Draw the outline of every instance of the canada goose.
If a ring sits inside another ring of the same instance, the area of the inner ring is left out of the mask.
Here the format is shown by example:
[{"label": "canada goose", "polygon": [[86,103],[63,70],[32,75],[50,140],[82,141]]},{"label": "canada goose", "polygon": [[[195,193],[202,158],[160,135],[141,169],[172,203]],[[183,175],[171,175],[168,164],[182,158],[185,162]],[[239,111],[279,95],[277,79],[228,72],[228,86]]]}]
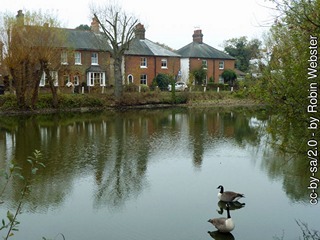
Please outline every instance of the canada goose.
[{"label": "canada goose", "polygon": [[218,196],[219,200],[220,200],[224,202],[233,202],[238,201],[240,198],[244,197],[244,194],[242,194],[230,191],[225,191],[224,193],[224,187],[221,185],[219,185],[217,189],[220,189],[220,193],[219,191]]},{"label": "canada goose", "polygon": [[233,230],[235,226],[235,225],[230,215],[229,204],[227,204],[227,218],[224,217],[218,218],[209,219],[208,222],[209,222],[215,226],[218,230],[218,231],[223,232],[229,232]]}]

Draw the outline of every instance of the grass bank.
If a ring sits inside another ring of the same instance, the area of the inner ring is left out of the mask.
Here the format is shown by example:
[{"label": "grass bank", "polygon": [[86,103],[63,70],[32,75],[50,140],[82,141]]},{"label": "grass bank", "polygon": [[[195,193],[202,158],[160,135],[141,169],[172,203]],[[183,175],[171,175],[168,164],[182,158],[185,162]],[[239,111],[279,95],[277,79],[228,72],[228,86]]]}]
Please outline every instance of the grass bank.
[{"label": "grass bank", "polygon": [[[177,105],[194,106],[248,106],[262,104],[251,96],[250,96],[237,92],[216,92],[212,91],[202,92],[177,92],[174,94],[170,92],[152,91],[146,92],[125,92],[122,99],[118,102],[114,97],[112,92],[101,94],[96,93],[92,94],[59,94],[59,108],[53,108],[52,103],[52,98],[51,94],[40,94],[38,102],[34,108],[28,107],[25,109],[19,109],[17,101],[15,96],[10,94],[0,95],[0,114],[21,113],[38,113],[45,112],[68,111],[87,111],[123,108],[137,108],[168,107]],[[27,107],[29,101],[27,99]]]}]

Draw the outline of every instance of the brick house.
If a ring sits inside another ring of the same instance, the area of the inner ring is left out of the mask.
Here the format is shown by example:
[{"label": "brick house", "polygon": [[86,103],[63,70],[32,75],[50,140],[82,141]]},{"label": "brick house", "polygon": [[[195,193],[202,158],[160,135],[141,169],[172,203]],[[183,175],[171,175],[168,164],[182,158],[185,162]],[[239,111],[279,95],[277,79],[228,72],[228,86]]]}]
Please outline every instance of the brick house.
[{"label": "brick house", "polygon": [[130,42],[129,49],[125,52],[124,61],[124,82],[127,84],[133,83],[136,84],[142,84],[150,86],[154,78],[160,73],[165,74],[171,75],[175,77],[177,76],[180,70],[180,55],[164,47],[145,38],[145,31],[144,25],[138,23],[135,28],[135,36],[131,43]]},{"label": "brick house", "polygon": [[[61,29],[64,33],[66,39],[63,46],[59,46],[61,53],[61,64],[57,68],[57,70],[51,73],[57,78],[57,86],[70,86],[72,82],[74,86],[81,85],[86,85],[92,87],[100,87],[109,85],[110,77],[111,48],[104,37],[99,30],[99,24],[94,17],[91,24],[91,30]],[[46,84],[45,75],[43,75],[39,86],[45,86]]]},{"label": "brick house", "polygon": [[[95,18],[93,18],[90,30],[82,30],[62,28],[53,28],[51,29],[58,41],[49,43],[48,47],[50,48],[54,47],[58,53],[52,59],[53,70],[49,74],[53,77],[55,85],[61,90],[71,86],[84,86],[97,87],[108,86],[110,79],[110,74],[111,48],[103,34],[100,33],[99,28],[99,24]],[[29,25],[25,25],[24,15],[20,9],[16,17],[18,21],[22,22],[23,29],[21,29],[20,37],[23,37],[23,34],[28,34],[30,30],[35,27]],[[47,78],[45,73],[43,73],[41,78],[40,85],[41,88],[48,86]],[[41,43],[41,39],[39,43],[33,42],[34,47]]]},{"label": "brick house", "polygon": [[181,56],[181,81],[188,82],[190,74],[193,70],[199,69],[202,65],[207,70],[206,83],[211,79],[216,83],[223,83],[224,81],[221,75],[225,69],[230,69],[234,70],[235,64],[235,59],[227,54],[212,47],[208,45],[203,42],[203,35],[201,30],[195,30],[193,36],[193,42],[183,47],[176,52]]}]

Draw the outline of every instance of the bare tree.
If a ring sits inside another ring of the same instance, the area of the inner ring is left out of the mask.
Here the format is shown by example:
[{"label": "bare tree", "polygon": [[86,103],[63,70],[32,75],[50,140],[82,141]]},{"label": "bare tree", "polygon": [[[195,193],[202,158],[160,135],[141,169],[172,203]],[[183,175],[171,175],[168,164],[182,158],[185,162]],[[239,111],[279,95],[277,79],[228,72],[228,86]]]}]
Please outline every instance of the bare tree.
[{"label": "bare tree", "polygon": [[91,11],[101,27],[109,43],[112,47],[112,55],[114,59],[114,66],[115,88],[115,95],[116,99],[120,99],[123,93],[122,59],[125,51],[128,50],[130,43],[134,36],[134,28],[138,21],[138,19],[133,16],[128,15],[120,6],[115,3],[111,3],[101,7],[91,7]]}]

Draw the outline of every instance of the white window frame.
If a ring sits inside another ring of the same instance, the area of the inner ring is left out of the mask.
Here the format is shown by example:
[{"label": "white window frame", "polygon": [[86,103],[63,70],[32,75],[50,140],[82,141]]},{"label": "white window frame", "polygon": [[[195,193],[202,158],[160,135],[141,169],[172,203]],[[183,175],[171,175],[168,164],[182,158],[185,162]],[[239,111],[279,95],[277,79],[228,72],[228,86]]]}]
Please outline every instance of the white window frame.
[{"label": "white window frame", "polygon": [[59,85],[58,76],[58,72],[56,71],[50,71],[50,74],[51,76],[54,80],[54,86],[58,86]]},{"label": "white window frame", "polygon": [[147,74],[141,74],[140,77],[140,84],[145,85],[147,85]]},{"label": "white window frame", "polygon": [[[127,77],[127,82],[128,84],[132,84],[134,82],[134,78],[132,74],[129,74]],[[131,82],[130,80],[131,77]]]},{"label": "white window frame", "polygon": [[44,71],[41,77],[41,79],[39,85],[40,87],[44,87],[45,86],[47,81],[46,80],[46,75]]},{"label": "white window frame", "polygon": [[162,58],[164,59],[161,59],[161,68],[164,69],[168,69],[168,60],[166,58]]},{"label": "white window frame", "polygon": [[219,69],[224,69],[224,63],[225,65],[224,61],[219,61]]},{"label": "white window frame", "polygon": [[147,58],[145,57],[141,57],[140,62],[140,68],[147,68],[148,64],[147,63]]},{"label": "white window frame", "polygon": [[202,60],[202,67],[203,65],[204,69],[207,69],[208,68],[208,64],[207,60]]},{"label": "white window frame", "polygon": [[224,79],[221,74],[220,76],[219,74],[219,83],[225,84],[224,83]]},{"label": "white window frame", "polygon": [[80,76],[78,75],[74,75],[73,78],[73,83],[76,87],[77,86],[80,84]]},{"label": "white window frame", "polygon": [[81,58],[81,52],[75,52],[74,55],[75,61],[75,65],[82,65]]},{"label": "white window frame", "polygon": [[[41,87],[42,87],[46,86],[48,83],[47,79],[46,74],[44,71],[41,77],[41,79],[39,85]],[[50,71],[50,74],[51,76],[54,80],[54,86],[58,86],[58,72],[56,71]]]},{"label": "white window frame", "polygon": [[98,53],[96,52],[92,52],[91,55],[91,65],[99,65],[99,61],[97,60],[99,60]]},{"label": "white window frame", "polygon": [[88,72],[87,79],[87,85],[90,86],[95,86],[97,85],[102,86],[106,86],[106,83],[105,72]]},{"label": "white window frame", "polygon": [[68,55],[66,51],[62,51],[64,52],[61,52],[61,65],[68,65]]}]

